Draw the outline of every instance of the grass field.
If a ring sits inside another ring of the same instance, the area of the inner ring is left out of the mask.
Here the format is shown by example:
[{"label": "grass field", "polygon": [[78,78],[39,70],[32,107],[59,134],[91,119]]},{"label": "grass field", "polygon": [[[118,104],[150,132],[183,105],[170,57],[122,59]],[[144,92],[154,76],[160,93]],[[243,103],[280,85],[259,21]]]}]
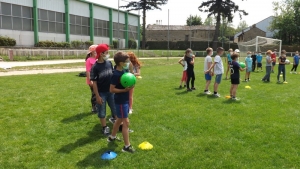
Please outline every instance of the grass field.
[{"label": "grass field", "polygon": [[[90,93],[84,78],[77,77],[75,73],[2,77],[0,79],[1,96],[0,101],[0,168],[143,168],[266,168],[300,168],[299,152],[300,148],[300,135],[298,93],[300,75],[286,73],[288,84],[275,84],[275,74],[272,74],[271,83],[264,83],[259,80],[263,77],[264,73],[251,73],[251,82],[240,84],[237,95],[241,100],[236,102],[225,99],[225,95],[229,94],[230,81],[223,80],[220,86],[221,99],[201,94],[204,87],[203,63],[201,59],[197,59],[195,67],[197,90],[190,93],[178,89],[182,68],[177,63],[177,59],[168,60],[143,60],[142,79],[138,80],[135,90],[134,103],[134,113],[130,115],[131,127],[134,131],[130,136],[131,143],[137,150],[136,154],[121,153],[122,143],[108,144],[105,137],[101,134],[101,129],[97,116],[90,113],[90,105],[89,101]],[[118,153],[118,157],[110,161],[104,161],[100,159],[100,155],[107,150],[112,150]],[[149,151],[138,150],[138,144],[148,140],[155,147]],[[250,85],[252,89],[245,89],[246,85]],[[287,66],[288,73],[291,66]]]}]

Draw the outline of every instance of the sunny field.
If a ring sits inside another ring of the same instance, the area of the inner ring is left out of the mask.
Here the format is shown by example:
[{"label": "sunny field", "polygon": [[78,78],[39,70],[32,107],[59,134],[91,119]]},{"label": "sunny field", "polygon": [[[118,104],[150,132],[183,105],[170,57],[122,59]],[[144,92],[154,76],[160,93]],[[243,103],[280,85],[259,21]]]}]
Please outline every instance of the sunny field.
[{"label": "sunny field", "polygon": [[[131,143],[137,150],[135,154],[121,153],[123,142],[117,142],[108,144],[105,137],[101,134],[101,128],[97,116],[90,113],[90,105],[89,101],[90,93],[84,78],[77,77],[75,73],[0,77],[0,158],[0,168],[8,169],[13,168],[105,168],[194,168],[238,168],[300,168],[300,141],[299,86],[300,74],[287,74],[288,84],[275,84],[275,74],[272,74],[271,83],[264,83],[260,81],[265,72],[251,73],[251,82],[247,83],[241,82],[238,91],[238,97],[242,99],[237,102],[225,99],[229,92],[230,82],[223,80],[220,89],[221,98],[216,98],[202,94],[204,86],[203,63],[202,59],[197,58],[195,67],[196,77],[196,91],[188,93],[183,89],[178,89],[182,68],[177,62],[178,59],[143,60],[144,65],[142,69],[142,79],[138,79],[135,90],[134,101],[134,113],[130,115],[131,127],[135,132],[130,134]],[[117,159],[109,161],[100,160],[100,155],[107,150],[114,150],[118,155]],[[148,141],[155,147],[149,151],[138,150],[138,145],[144,141]],[[252,89],[245,89],[246,85],[250,85]],[[290,64],[287,68],[291,68]]]}]

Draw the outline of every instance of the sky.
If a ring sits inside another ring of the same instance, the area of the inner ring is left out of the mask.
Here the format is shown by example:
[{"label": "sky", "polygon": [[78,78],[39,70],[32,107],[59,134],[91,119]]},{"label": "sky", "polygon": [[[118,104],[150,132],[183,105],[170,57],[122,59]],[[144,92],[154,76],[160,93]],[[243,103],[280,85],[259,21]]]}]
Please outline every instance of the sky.
[{"label": "sky", "polygon": [[[185,25],[187,19],[189,15],[200,15],[203,22],[207,16],[207,13],[201,12],[197,9],[203,1],[199,0],[169,0],[167,5],[161,6],[162,10],[157,10],[147,11],[146,20],[146,24],[155,24],[157,20],[162,20],[162,25],[168,25],[168,9],[169,11],[169,25]],[[249,26],[254,24],[274,14],[273,9],[272,2],[275,0],[233,0],[239,7],[241,9],[245,10],[248,14],[247,16],[243,16],[242,19],[246,21]],[[118,9],[118,0],[87,0],[92,2]],[[232,23],[234,26],[236,28],[241,20],[238,14],[236,13]],[[120,6],[126,5],[128,3],[123,0],[120,0]],[[133,13],[139,13],[136,11],[130,11]],[[142,15],[141,17],[141,24],[142,22]],[[139,1],[137,0],[132,0],[132,1]],[[131,0],[126,0],[127,1],[131,1]],[[142,11],[139,12],[142,14]]]}]

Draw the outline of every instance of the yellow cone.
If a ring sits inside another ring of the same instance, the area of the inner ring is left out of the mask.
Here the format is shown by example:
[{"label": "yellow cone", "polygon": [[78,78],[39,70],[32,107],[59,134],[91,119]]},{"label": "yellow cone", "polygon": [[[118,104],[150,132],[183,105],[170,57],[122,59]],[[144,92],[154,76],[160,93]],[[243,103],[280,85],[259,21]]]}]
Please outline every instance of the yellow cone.
[{"label": "yellow cone", "polygon": [[153,145],[146,141],[142,143],[138,146],[138,147],[143,150],[149,150],[153,148]]},{"label": "yellow cone", "polygon": [[142,79],[142,76],[137,76],[138,79]]},{"label": "yellow cone", "polygon": [[225,96],[226,99],[230,99],[232,97],[230,96]]},{"label": "yellow cone", "polygon": [[245,86],[246,89],[251,89],[251,87],[249,86]]}]

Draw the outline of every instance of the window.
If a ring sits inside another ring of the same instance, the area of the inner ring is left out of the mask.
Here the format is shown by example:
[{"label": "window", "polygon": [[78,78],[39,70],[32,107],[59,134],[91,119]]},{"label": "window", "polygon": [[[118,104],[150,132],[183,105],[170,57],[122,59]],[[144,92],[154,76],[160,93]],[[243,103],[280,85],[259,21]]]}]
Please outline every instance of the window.
[{"label": "window", "polygon": [[138,26],[135,26],[129,25],[128,30],[129,39],[138,39]]},{"label": "window", "polygon": [[95,19],[94,20],[94,35],[100,37],[109,37],[108,28],[108,21],[101,20]]},{"label": "window", "polygon": [[64,13],[57,12],[40,9],[39,10],[39,31],[42,32],[59,33],[65,33],[64,26]]},{"label": "window", "polygon": [[6,3],[0,2],[0,28],[3,29],[20,30],[29,31],[33,31],[33,27],[32,8],[23,6]]},{"label": "window", "polygon": [[117,23],[113,23],[113,34],[114,38],[118,38],[123,39],[125,38],[125,24]]},{"label": "window", "polygon": [[70,15],[70,32],[71,34],[84,35],[89,35],[90,33],[90,18],[86,17],[78,16],[74,15]]}]

